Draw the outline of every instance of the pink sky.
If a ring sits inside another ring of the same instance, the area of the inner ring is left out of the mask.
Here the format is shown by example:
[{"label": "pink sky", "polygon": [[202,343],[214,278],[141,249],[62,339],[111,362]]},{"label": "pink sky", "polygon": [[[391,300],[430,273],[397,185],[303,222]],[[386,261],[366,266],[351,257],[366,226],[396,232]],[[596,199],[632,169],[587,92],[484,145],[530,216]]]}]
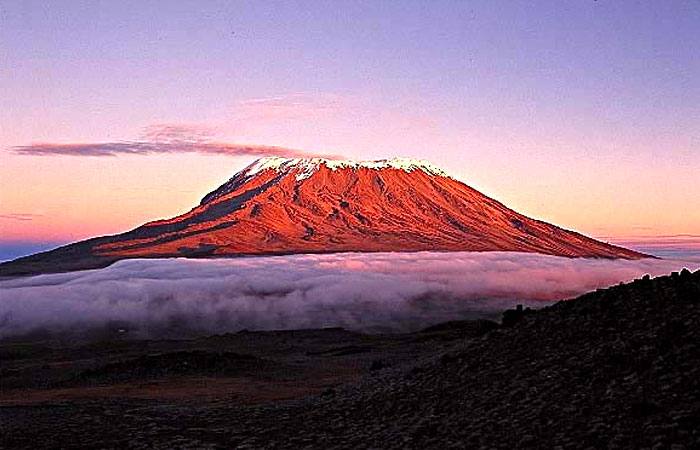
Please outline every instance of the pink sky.
[{"label": "pink sky", "polygon": [[471,5],[456,3],[371,2],[340,7],[321,3],[235,6],[234,2],[169,2],[168,9],[141,2],[105,3],[8,1],[0,19],[0,241],[63,242],[128,230],[149,220],[181,214],[259,155],[303,152],[369,159],[403,156],[427,159],[462,181],[522,213],[600,238],[683,234],[700,235],[700,107],[700,56],[698,48],[699,3],[626,5],[603,2],[546,3],[535,9],[497,1]]},{"label": "pink sky", "polygon": [[[76,133],[70,123],[52,131],[51,135],[68,137],[41,144],[48,139],[29,125],[4,153],[1,169],[0,234],[4,240],[68,241],[127,230],[149,220],[176,215],[196,205],[203,195],[215,188],[259,155],[247,154],[238,143],[263,144],[284,147],[261,150],[261,154],[285,154],[286,148],[305,149],[312,155],[338,155],[350,158],[382,158],[400,155],[429,159],[459,179],[523,213],[595,236],[619,237],[687,233],[700,234],[700,214],[698,189],[692,189],[699,169],[691,155],[671,160],[653,160],[643,157],[643,142],[627,155],[619,150],[632,143],[623,142],[599,143],[559,133],[539,136],[524,129],[517,133],[499,133],[467,125],[459,129],[451,129],[420,107],[383,107],[377,102],[345,95],[294,93],[267,98],[249,99],[234,105],[221,118],[202,123],[134,125],[135,133],[113,142],[157,149],[154,153],[138,148],[138,154],[122,154],[119,148],[111,156],[99,156],[110,144],[107,130],[92,129],[92,133]],[[589,153],[584,150],[593,145],[610,147],[610,154]],[[584,149],[576,154],[559,154],[558,147],[577,147]],[[73,156],[75,143],[80,143],[89,156]]]}]

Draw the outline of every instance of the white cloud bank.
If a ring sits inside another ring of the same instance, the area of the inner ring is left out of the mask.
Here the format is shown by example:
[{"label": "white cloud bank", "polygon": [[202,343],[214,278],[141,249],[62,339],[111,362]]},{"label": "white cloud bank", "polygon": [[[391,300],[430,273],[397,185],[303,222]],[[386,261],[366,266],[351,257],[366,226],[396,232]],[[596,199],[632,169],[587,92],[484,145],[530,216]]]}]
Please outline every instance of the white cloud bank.
[{"label": "white cloud bank", "polygon": [[415,253],[357,253],[216,259],[124,260],[104,269],[7,280],[0,282],[0,339],[43,330],[54,333],[125,326],[131,336],[148,337],[177,336],[266,329],[290,329],[341,326],[349,329],[399,331],[413,329],[448,320],[475,317],[498,317],[501,310],[519,303],[540,306],[598,288],[632,280],[644,274],[659,275],[686,267],[694,271],[700,263],[650,259],[637,261],[578,259],[508,252],[470,253],[419,252]]}]

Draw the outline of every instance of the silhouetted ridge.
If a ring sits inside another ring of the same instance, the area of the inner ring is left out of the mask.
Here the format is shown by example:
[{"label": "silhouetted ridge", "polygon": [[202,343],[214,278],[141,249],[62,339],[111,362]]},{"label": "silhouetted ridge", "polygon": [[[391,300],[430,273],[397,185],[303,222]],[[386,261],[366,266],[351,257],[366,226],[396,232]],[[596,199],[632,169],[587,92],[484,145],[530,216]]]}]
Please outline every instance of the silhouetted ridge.
[{"label": "silhouetted ridge", "polygon": [[[290,449],[307,440],[322,448],[357,448],[369,445],[379,448],[559,448],[700,448],[700,432],[695,425],[700,422],[700,272],[683,271],[669,276],[640,280],[591,293],[536,311],[516,309],[505,315],[510,321],[480,337],[467,336],[448,353],[416,364],[411,370],[372,369],[373,377],[363,383],[327,393],[303,403],[252,410],[229,409],[209,418],[237,424],[230,430],[235,437],[225,443],[234,446],[241,442],[257,447]],[[459,330],[462,325],[455,321],[425,331]]]}]

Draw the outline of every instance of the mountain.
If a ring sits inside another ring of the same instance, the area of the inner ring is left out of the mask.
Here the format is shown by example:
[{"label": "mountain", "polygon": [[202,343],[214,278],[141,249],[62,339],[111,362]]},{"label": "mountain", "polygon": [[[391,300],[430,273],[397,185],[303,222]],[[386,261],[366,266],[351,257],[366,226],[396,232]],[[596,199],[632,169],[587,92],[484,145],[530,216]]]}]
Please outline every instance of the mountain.
[{"label": "mountain", "polygon": [[424,161],[400,158],[361,162],[336,160],[268,157],[260,159],[234,175],[230,180],[203,198],[200,204],[187,213],[170,219],[154,221],[122,234],[91,239],[0,265],[0,276],[5,276],[103,267],[119,259],[181,256],[196,257],[360,251],[509,251],[532,252],[569,257],[642,258],[646,255],[599,241],[520,214],[451,177],[438,168]]}]

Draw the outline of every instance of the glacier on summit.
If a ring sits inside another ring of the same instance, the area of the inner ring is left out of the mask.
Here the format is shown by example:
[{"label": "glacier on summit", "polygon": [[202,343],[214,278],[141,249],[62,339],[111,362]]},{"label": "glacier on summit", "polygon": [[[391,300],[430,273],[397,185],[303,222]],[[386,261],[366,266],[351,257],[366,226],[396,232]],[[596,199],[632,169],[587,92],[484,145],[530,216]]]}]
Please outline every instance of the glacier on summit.
[{"label": "glacier on summit", "polygon": [[279,173],[297,172],[295,177],[298,181],[308,178],[323,165],[331,170],[364,168],[371,169],[395,169],[410,172],[414,170],[421,170],[431,175],[450,177],[447,173],[425,160],[399,157],[376,160],[339,160],[320,158],[296,158],[274,157],[265,157],[257,160],[238,173],[243,173],[247,176],[252,176],[269,169],[275,170]]}]

